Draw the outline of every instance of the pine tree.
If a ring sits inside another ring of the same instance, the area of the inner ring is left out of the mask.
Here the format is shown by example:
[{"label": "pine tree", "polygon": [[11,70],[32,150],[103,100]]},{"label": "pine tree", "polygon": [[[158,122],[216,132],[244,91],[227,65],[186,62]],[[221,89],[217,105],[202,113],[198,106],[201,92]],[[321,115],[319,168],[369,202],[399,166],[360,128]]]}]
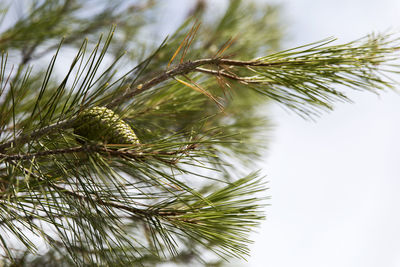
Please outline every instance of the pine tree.
[{"label": "pine tree", "polygon": [[214,266],[232,258],[246,258],[249,254],[249,235],[264,218],[264,206],[268,204],[265,180],[255,169],[267,142],[268,121],[260,111],[270,102],[275,102],[305,118],[314,118],[321,112],[332,110],[334,101],[349,101],[344,92],[345,88],[377,93],[393,86],[387,74],[396,70],[391,64],[399,47],[397,39],[390,35],[371,35],[346,44],[336,44],[332,38],[283,51],[279,49],[283,31],[277,6],[256,4],[249,1],[232,0],[223,14],[211,17],[205,1],[193,1],[193,8],[177,30],[169,37],[161,39],[157,19],[165,3],[154,1],[119,2],[113,1],[43,0],[30,2],[17,19],[13,19],[13,5],[2,2],[2,16],[0,78],[0,236],[2,264],[17,266],[113,266],[128,265],[149,266],[169,262],[185,266],[194,262]]}]

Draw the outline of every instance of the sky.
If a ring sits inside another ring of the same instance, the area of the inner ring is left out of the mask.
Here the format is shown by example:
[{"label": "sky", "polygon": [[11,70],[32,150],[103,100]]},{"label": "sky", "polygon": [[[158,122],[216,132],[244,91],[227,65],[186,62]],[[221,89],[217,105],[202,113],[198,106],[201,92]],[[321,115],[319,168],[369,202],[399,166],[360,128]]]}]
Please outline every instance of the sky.
[{"label": "sky", "polygon": [[[275,106],[269,111],[276,126],[272,133],[272,139],[268,153],[265,157],[264,171],[269,181],[270,207],[267,208],[267,219],[257,233],[253,237],[255,241],[249,262],[242,265],[252,267],[315,266],[334,267],[375,266],[395,267],[400,266],[400,162],[399,158],[400,146],[400,94],[393,92],[384,93],[379,96],[363,92],[349,93],[355,104],[337,104],[334,111],[323,115],[314,122],[306,121]],[[396,32],[400,35],[400,0],[325,0],[321,1],[301,0],[278,0],[273,2],[282,4],[284,17],[287,22],[289,37],[286,45],[296,46],[334,36],[339,38],[338,42],[352,41],[372,32]]]},{"label": "sky", "polygon": [[[334,111],[324,114],[314,121],[306,121],[292,113],[288,113],[276,105],[266,107],[265,114],[272,119],[275,127],[271,133],[272,137],[268,152],[264,158],[263,170],[269,182],[270,205],[266,211],[267,219],[253,236],[255,242],[251,247],[251,256],[247,262],[231,263],[226,266],[273,267],[353,267],[357,266],[370,267],[382,266],[389,267],[400,267],[400,159],[400,93],[389,91],[379,96],[364,92],[348,92],[354,103],[336,104]],[[283,19],[286,24],[288,33],[285,48],[294,47],[334,36],[338,38],[337,44],[352,41],[371,33],[394,32],[400,38],[400,0],[257,0],[266,3],[276,3],[282,5]],[[164,16],[170,22],[178,21],[182,18],[177,15],[182,7],[195,1],[174,0],[168,2]],[[227,1],[220,0],[209,0],[214,11],[220,10]]]}]

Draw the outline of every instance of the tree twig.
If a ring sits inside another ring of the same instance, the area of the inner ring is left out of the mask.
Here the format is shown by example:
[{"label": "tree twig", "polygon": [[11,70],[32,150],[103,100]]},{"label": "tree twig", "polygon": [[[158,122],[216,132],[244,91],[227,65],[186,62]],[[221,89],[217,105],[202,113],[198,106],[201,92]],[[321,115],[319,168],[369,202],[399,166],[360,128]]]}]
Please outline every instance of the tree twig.
[{"label": "tree twig", "polygon": [[34,158],[45,157],[50,155],[54,155],[67,154],[81,152],[101,152],[106,153],[110,155],[121,157],[125,157],[135,159],[141,159],[146,158],[146,156],[156,157],[157,158],[161,156],[172,156],[186,153],[191,150],[194,150],[199,144],[188,144],[182,149],[175,150],[171,151],[148,151],[137,149],[110,149],[104,146],[98,145],[90,145],[59,149],[50,150],[33,153],[17,154],[6,154],[0,153],[0,160],[8,162],[16,160],[28,160]]},{"label": "tree twig", "polygon": [[[82,200],[88,202],[94,202],[101,205],[114,208],[128,212],[132,214],[146,217],[155,216],[162,216],[173,217],[187,212],[183,210],[170,210],[148,209],[141,209],[130,206],[128,206],[118,203],[110,201],[106,201],[100,198],[93,198],[88,196],[82,195],[77,192],[69,190],[63,187],[49,182],[26,168],[22,167],[23,172],[29,175],[34,177],[38,180],[44,182],[49,186],[56,190],[61,194],[65,194],[73,197],[78,200]],[[12,161],[12,164],[17,167],[21,167],[16,162]]]},{"label": "tree twig", "polygon": [[222,76],[230,79],[235,80],[239,82],[247,84],[254,83],[260,84],[261,83],[260,81],[249,78],[237,76],[237,75],[218,70],[214,70],[203,68],[198,67],[197,69],[196,67],[196,71],[217,76]]},{"label": "tree twig", "polygon": [[[119,105],[123,102],[145,91],[150,89],[159,84],[167,80],[177,76],[187,74],[191,72],[198,71],[197,68],[204,65],[215,65],[219,66],[223,65],[232,66],[264,66],[262,67],[281,65],[285,63],[281,62],[274,62],[268,63],[256,60],[245,61],[220,58],[207,58],[205,59],[200,59],[179,64],[173,68],[165,71],[151,79],[133,88],[128,89],[124,94],[116,98],[107,105],[108,108],[112,108]],[[214,75],[216,73],[208,73]]]},{"label": "tree twig", "polygon": [[0,152],[2,152],[7,148],[12,147],[19,143],[23,143],[31,140],[34,138],[42,136],[51,132],[55,130],[60,129],[67,128],[71,126],[75,120],[75,118],[69,118],[71,119],[64,120],[47,126],[39,129],[29,134],[24,134],[19,136],[14,139],[4,143],[0,145]]}]

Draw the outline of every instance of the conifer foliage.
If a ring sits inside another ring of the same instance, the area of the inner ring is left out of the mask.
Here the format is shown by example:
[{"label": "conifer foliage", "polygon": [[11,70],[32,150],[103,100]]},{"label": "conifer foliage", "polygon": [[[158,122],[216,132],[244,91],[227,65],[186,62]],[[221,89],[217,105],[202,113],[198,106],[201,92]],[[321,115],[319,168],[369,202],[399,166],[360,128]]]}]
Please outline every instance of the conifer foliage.
[{"label": "conifer foliage", "polygon": [[306,118],[313,118],[321,112],[332,109],[334,101],[349,101],[344,90],[352,89],[377,93],[393,86],[387,74],[397,69],[391,62],[396,59],[398,40],[389,35],[372,35],[350,43],[337,44],[333,38],[282,51],[279,45],[283,35],[278,7],[237,0],[231,0],[222,14],[210,16],[206,1],[190,1],[193,7],[176,31],[167,37],[162,37],[159,17],[168,1],[114,1],[44,0],[40,1],[1,2],[0,65],[0,253],[2,263],[17,266],[117,266],[124,265],[153,266],[159,263],[218,265],[231,258],[246,258],[249,254],[249,235],[263,219],[267,196],[265,178],[259,176],[255,163],[266,146],[268,122],[261,113],[267,103],[274,102]]}]

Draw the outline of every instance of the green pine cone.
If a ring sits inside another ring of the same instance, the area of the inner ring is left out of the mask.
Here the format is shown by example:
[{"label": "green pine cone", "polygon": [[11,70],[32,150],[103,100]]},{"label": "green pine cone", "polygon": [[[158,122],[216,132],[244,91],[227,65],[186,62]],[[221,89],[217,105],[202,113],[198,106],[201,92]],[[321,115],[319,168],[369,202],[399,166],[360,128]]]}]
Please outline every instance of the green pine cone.
[{"label": "green pine cone", "polygon": [[102,142],[110,144],[138,144],[139,141],[131,127],[116,114],[111,110],[105,107],[94,107],[80,113],[77,118],[73,126],[74,130],[74,133],[85,138],[90,141]]}]

